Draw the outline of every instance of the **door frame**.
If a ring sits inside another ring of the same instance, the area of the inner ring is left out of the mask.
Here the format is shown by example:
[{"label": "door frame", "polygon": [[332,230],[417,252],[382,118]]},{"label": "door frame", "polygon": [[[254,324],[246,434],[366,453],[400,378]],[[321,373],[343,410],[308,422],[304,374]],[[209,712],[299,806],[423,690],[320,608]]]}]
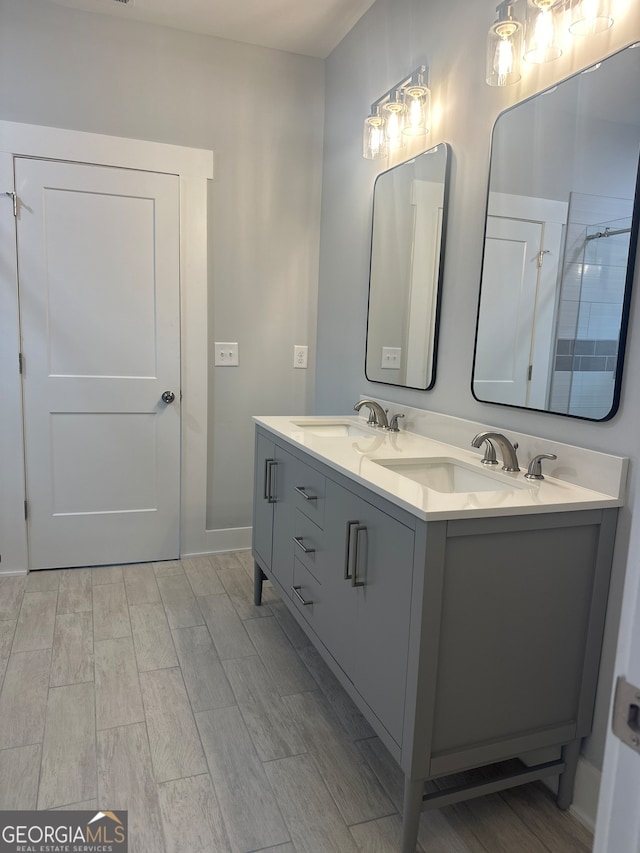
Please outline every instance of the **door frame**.
[{"label": "door frame", "polygon": [[27,530],[24,515],[25,486],[22,387],[18,370],[19,333],[18,280],[16,252],[16,231],[11,194],[14,190],[13,157],[21,156],[164,173],[178,175],[180,182],[180,255],[181,379],[182,394],[180,555],[203,553],[208,551],[206,523],[208,379],[207,288],[207,205],[208,181],[213,180],[213,151],[42,126],[0,121],[0,400],[0,432],[3,437],[0,443],[0,543],[0,574],[24,573],[28,568]]}]

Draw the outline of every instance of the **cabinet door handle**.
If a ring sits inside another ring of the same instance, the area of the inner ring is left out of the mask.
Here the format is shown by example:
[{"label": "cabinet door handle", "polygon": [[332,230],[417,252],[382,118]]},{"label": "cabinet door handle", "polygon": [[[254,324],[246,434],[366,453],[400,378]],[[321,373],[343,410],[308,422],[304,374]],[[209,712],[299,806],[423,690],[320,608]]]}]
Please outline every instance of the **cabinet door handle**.
[{"label": "cabinet door handle", "polygon": [[303,588],[300,586],[292,586],[292,590],[295,595],[303,606],[313,605],[313,600],[305,600],[303,596],[301,595],[300,590]]},{"label": "cabinet door handle", "polygon": [[306,554],[315,553],[316,548],[309,548],[303,544],[303,537],[295,537],[294,535],[293,540],[302,550]]},{"label": "cabinet door handle", "polygon": [[276,464],[276,459],[265,459],[264,486],[264,499],[271,503],[277,502],[272,489],[273,484],[272,479],[272,471]]},{"label": "cabinet door handle", "polygon": [[316,501],[318,496],[308,494],[305,490],[305,488],[301,486],[295,488],[295,492],[302,496],[305,501]]},{"label": "cabinet door handle", "polygon": [[[366,582],[357,580],[357,569],[360,559],[360,533],[364,532],[366,535],[367,527],[363,525],[357,525],[355,529],[355,542],[353,564],[353,569],[351,577],[351,587],[364,587]],[[367,563],[367,555],[366,551],[368,538],[365,535],[364,560],[365,568]]]},{"label": "cabinet door handle", "polygon": [[346,527],[346,540],[345,551],[344,574],[344,580],[352,580],[351,565],[351,559],[353,550],[351,546],[352,538],[352,534],[355,528],[359,525],[359,521],[355,520],[356,521],[348,521]]}]

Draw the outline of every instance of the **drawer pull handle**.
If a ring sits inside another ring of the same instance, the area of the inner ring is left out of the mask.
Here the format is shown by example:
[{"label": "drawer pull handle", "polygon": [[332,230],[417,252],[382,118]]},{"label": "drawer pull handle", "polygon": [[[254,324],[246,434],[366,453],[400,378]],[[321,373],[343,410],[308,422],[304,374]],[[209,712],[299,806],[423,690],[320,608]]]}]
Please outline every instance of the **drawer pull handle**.
[{"label": "drawer pull handle", "polygon": [[268,501],[268,503],[275,503],[276,499],[273,493],[273,477],[272,475],[273,469],[276,465],[276,460],[272,459],[266,459],[265,462],[264,485],[264,499]]},{"label": "drawer pull handle", "polygon": [[316,548],[309,548],[303,544],[303,537],[293,537],[293,541],[300,547],[305,554],[315,553]]},{"label": "drawer pull handle", "polygon": [[[367,527],[363,525],[357,525],[355,529],[355,543],[353,563],[353,569],[351,577],[351,587],[365,587],[365,581],[356,580],[357,570],[361,555],[360,542],[360,533],[367,533]],[[367,539],[365,534],[364,557],[364,562],[365,568],[367,563]]]},{"label": "drawer pull handle", "polygon": [[295,488],[295,492],[302,496],[305,501],[317,501],[317,495],[311,495],[306,492],[304,487],[300,486]]},{"label": "drawer pull handle", "polygon": [[345,550],[344,573],[344,580],[352,580],[351,565],[351,560],[352,556],[355,552],[352,546],[352,534],[355,528],[359,525],[359,521],[356,520],[347,522],[346,529],[346,543]]},{"label": "drawer pull handle", "polygon": [[303,588],[300,586],[292,586],[292,589],[295,595],[303,606],[313,605],[313,600],[305,600],[303,596],[301,595],[300,590]]}]

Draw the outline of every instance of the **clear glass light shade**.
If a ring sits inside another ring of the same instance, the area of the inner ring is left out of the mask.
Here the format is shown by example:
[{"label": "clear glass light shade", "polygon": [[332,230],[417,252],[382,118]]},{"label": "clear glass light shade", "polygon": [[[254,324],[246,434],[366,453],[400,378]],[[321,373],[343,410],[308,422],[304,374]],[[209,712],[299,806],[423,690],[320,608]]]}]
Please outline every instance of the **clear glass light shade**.
[{"label": "clear glass light shade", "polygon": [[524,60],[533,63],[543,63],[556,59],[563,53],[558,40],[556,21],[556,7],[553,0],[528,0],[525,33]]},{"label": "clear glass light shade", "polygon": [[486,82],[492,86],[508,86],[521,80],[520,61],[522,53],[522,25],[510,17],[510,6],[508,8],[505,19],[497,21],[489,30],[487,42]]},{"label": "clear glass light shade", "polygon": [[613,23],[613,18],[611,14],[611,0],[575,0],[571,8],[571,21],[569,30],[573,36],[588,36],[605,30],[611,27]]},{"label": "clear glass light shade", "polygon": [[406,110],[404,126],[402,132],[408,136],[421,136],[426,134],[430,131],[431,117],[431,92],[421,81],[415,84],[411,84],[404,89],[404,102]]},{"label": "clear glass light shade", "polygon": [[385,119],[377,112],[365,118],[363,136],[363,158],[372,160],[385,158],[388,154]]},{"label": "clear glass light shade", "polygon": [[386,137],[389,150],[393,150],[404,146],[405,142],[403,131],[405,126],[406,114],[406,107],[402,100],[399,100],[400,95],[396,94],[395,99],[389,101],[382,106],[381,112],[386,124]]}]

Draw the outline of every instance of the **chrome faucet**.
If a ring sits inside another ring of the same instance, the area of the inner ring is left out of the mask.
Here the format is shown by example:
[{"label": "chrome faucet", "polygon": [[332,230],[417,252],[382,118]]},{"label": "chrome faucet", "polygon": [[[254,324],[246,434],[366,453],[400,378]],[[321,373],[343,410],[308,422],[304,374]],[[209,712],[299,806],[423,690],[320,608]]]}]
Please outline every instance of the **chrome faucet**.
[{"label": "chrome faucet", "polygon": [[369,424],[383,428],[388,429],[388,424],[385,410],[374,400],[365,399],[360,401],[354,405],[354,410],[359,412],[362,407],[365,406],[369,407],[370,415],[368,421]]},{"label": "chrome faucet", "polygon": [[474,447],[479,448],[485,440],[493,441],[499,446],[503,459],[502,471],[515,472],[520,470],[516,453],[518,445],[517,443],[512,444],[504,435],[493,432],[481,432],[476,435],[470,444]]}]

